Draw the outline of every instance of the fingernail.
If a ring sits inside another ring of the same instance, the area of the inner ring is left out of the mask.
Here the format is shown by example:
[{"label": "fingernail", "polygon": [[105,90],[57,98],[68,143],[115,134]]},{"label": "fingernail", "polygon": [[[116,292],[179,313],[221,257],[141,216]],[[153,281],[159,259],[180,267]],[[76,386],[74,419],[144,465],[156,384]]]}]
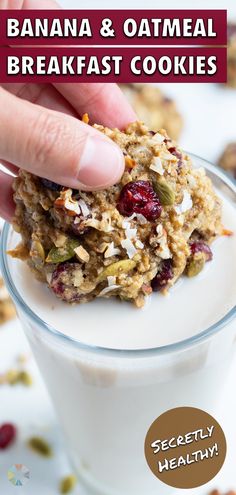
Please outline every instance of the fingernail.
[{"label": "fingernail", "polygon": [[84,149],[80,158],[78,178],[79,184],[79,188],[84,188],[98,189],[107,187],[114,184],[119,181],[124,170],[124,158],[122,152],[118,146],[108,139],[102,138],[94,138],[89,136],[86,141]]}]

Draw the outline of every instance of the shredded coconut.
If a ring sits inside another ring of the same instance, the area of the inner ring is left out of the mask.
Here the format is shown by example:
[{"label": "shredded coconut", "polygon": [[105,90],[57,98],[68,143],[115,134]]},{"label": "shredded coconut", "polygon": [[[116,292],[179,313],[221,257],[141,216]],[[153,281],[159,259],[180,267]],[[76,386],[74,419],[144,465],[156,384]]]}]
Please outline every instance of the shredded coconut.
[{"label": "shredded coconut", "polygon": [[109,286],[103,289],[98,295],[98,297],[100,297],[110,292],[111,291],[118,289],[122,286],[118,285],[112,285],[110,286]]},{"label": "shredded coconut", "polygon": [[164,173],[164,169],[162,165],[161,159],[159,157],[155,157],[154,162],[150,165],[150,169],[154,171],[160,175],[163,175]]},{"label": "shredded coconut", "polygon": [[122,223],[122,228],[125,229],[130,228],[130,223],[131,221],[136,219],[139,224],[142,225],[146,224],[147,223],[147,219],[144,216],[144,215],[138,213],[134,213],[129,217],[125,217]]},{"label": "shredded coconut", "polygon": [[111,219],[108,213],[106,212],[105,211],[102,215],[102,220],[97,220],[96,218],[92,217],[93,218],[88,218],[85,222],[85,226],[89,226],[94,228],[97,230],[105,232],[110,232],[114,230],[111,224]]},{"label": "shredded coconut", "polygon": [[109,243],[104,255],[105,258],[107,258],[121,254],[120,253],[120,249],[116,247],[114,247],[114,242],[112,241],[113,242]]},{"label": "shredded coconut", "polygon": [[166,233],[161,224],[160,224],[156,226],[156,231],[158,235],[158,239],[159,247],[157,250],[159,256],[163,259],[168,259],[172,257],[172,255],[169,249],[167,242],[167,237]]},{"label": "shredded coconut", "polygon": [[74,222],[74,224],[78,224],[81,223],[81,217],[80,219],[77,215],[77,217],[75,217]]},{"label": "shredded coconut", "polygon": [[87,205],[83,199],[80,199],[78,202],[78,204],[81,210],[83,216],[86,217],[89,215],[90,215],[90,211]]},{"label": "shredded coconut", "polygon": [[46,279],[49,285],[51,283],[52,277],[52,273],[47,273],[46,275]]},{"label": "shredded coconut", "polygon": [[82,245],[74,249],[74,251],[76,255],[79,260],[79,261],[83,262],[88,263],[90,256],[88,252],[84,249]]},{"label": "shredded coconut", "polygon": [[156,226],[156,231],[158,235],[158,236],[162,236],[163,234],[163,228],[162,224],[160,224]]},{"label": "shredded coconut", "polygon": [[124,219],[122,223],[122,228],[125,229],[129,229],[130,227],[130,221],[129,221],[126,219]]},{"label": "shredded coconut", "polygon": [[68,210],[73,212],[79,215],[81,214],[81,210],[77,202],[73,201],[72,199],[66,198],[65,200],[64,207]]},{"label": "shredded coconut", "polygon": [[125,231],[126,238],[129,239],[134,239],[136,237],[137,233],[137,229],[135,228],[127,228]]},{"label": "shredded coconut", "polygon": [[72,212],[75,214],[80,215],[81,213],[81,209],[77,201],[75,201],[72,197],[72,188],[68,188],[60,192],[60,196],[55,200],[55,206],[59,207],[63,207],[67,210]]},{"label": "shredded coconut", "polygon": [[145,215],[139,214],[135,215],[137,216],[137,220],[141,226],[142,225],[143,225],[147,223],[147,219],[143,216]]},{"label": "shredded coconut", "polygon": [[132,259],[133,257],[137,252],[136,248],[135,247],[130,239],[124,239],[126,240],[122,240],[121,243],[122,246],[126,251],[129,258]]},{"label": "shredded coconut", "polygon": [[163,259],[169,259],[173,256],[172,255],[169,248],[167,244],[167,241],[165,237],[164,236],[160,238],[159,243],[158,255]]},{"label": "shredded coconut", "polygon": [[158,133],[156,133],[152,138],[153,141],[157,142],[157,144],[161,144],[164,140],[165,138],[162,134]]},{"label": "shredded coconut", "polygon": [[[86,226],[89,226],[101,231],[104,230],[101,227],[101,222],[98,220],[94,218],[92,218],[85,221],[85,223]],[[74,223],[79,223],[79,218],[77,222]]]},{"label": "shredded coconut", "polygon": [[169,153],[162,153],[161,156],[164,160],[169,161],[177,161],[177,157],[176,156]]},{"label": "shredded coconut", "polygon": [[187,181],[188,179],[188,184],[191,185],[189,186],[193,188],[196,187],[197,183],[195,177],[194,177],[190,174],[188,174]]},{"label": "shredded coconut", "polygon": [[134,212],[130,217],[127,217],[123,220],[127,221],[130,221],[136,218],[137,216],[138,215]]},{"label": "shredded coconut", "polygon": [[102,222],[104,225],[104,230],[105,232],[109,232],[114,230],[111,224],[111,219],[110,214],[109,212],[106,212],[102,213]]},{"label": "shredded coconut", "polygon": [[116,283],[116,277],[114,276],[109,276],[107,277],[108,285],[109,287],[115,285]]},{"label": "shredded coconut", "polygon": [[137,240],[136,240],[135,244],[136,248],[141,249],[145,248],[144,247],[144,245],[139,239]]},{"label": "shredded coconut", "polygon": [[191,196],[189,192],[185,190],[183,194],[183,198],[182,203],[178,205],[174,208],[177,214],[181,214],[186,212],[187,211],[192,208],[192,204],[193,205]]},{"label": "shredded coconut", "polygon": [[199,175],[204,176],[206,175],[206,171],[204,167],[200,167],[196,169],[195,168],[195,173],[197,173]]}]

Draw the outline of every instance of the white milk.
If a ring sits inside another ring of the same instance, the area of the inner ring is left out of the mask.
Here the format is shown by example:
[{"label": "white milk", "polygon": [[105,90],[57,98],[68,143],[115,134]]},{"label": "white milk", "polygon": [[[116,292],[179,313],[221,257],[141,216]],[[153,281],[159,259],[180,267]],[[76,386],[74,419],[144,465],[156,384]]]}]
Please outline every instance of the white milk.
[{"label": "white milk", "polygon": [[[177,406],[195,406],[214,413],[214,406],[225,380],[235,347],[236,324],[232,322],[209,338],[188,347],[174,350],[169,348],[164,352],[153,351],[126,353],[88,348],[84,349],[64,338],[40,328],[39,324],[28,317],[21,307],[17,308],[36,358],[49,390],[64,431],[69,453],[80,480],[96,493],[102,495],[152,495],[169,493],[173,490],[157,480],[147,466],[144,456],[144,440],[151,423],[164,411]],[[182,278],[170,292],[168,298],[156,293],[151,297],[144,309],[139,310],[129,304],[113,300],[100,300],[80,306],[68,306],[54,297],[44,285],[34,280],[24,264],[11,259],[9,263],[14,283],[29,307],[45,321],[64,334],[83,343],[113,349],[147,349],[175,343],[198,334],[221,319],[235,305],[236,293],[236,235],[230,238],[222,237],[213,244],[213,261],[208,263],[200,275],[192,279]],[[224,223],[226,228],[236,231],[235,208],[224,199]]]}]

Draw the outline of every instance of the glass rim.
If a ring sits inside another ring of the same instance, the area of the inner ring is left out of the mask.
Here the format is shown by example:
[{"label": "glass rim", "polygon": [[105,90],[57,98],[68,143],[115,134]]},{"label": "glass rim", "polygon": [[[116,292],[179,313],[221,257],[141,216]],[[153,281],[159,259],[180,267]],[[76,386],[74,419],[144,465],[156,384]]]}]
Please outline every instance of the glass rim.
[{"label": "glass rim", "polygon": [[[5,222],[1,236],[0,265],[3,277],[7,288],[13,300],[30,319],[34,321],[44,330],[50,335],[55,337],[65,343],[72,345],[81,350],[96,353],[104,353],[111,356],[126,357],[144,357],[171,353],[180,351],[198,344],[202,343],[217,333],[235,318],[236,314],[236,305],[228,311],[226,315],[217,322],[191,337],[169,344],[157,347],[141,349],[118,349],[88,344],[79,341],[79,340],[66,335],[56,329],[41,318],[28,306],[15,286],[14,282],[11,275],[8,263],[7,247],[8,237],[12,228],[11,225]],[[218,167],[212,164],[208,161],[192,153],[186,153],[194,159],[202,161],[206,166],[207,171],[218,177],[236,196],[236,182],[228,174]]]}]

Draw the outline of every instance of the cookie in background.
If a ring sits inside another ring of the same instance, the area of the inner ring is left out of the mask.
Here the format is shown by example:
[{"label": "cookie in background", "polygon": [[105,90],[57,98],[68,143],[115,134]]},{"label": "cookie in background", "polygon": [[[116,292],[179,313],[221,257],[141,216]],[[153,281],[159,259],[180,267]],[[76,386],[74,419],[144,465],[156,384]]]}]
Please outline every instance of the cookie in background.
[{"label": "cookie in background", "polygon": [[232,490],[226,491],[228,492],[223,492],[217,489],[212,490],[209,494],[210,495],[236,495],[236,491]]},{"label": "cookie in background", "polygon": [[[14,306],[10,298],[0,273],[0,325],[4,324],[6,322],[11,319],[16,315]],[[0,238],[1,236],[1,226],[0,228]]]},{"label": "cookie in background", "polygon": [[227,85],[233,88],[236,88],[236,23],[232,23],[228,24],[228,49],[227,62],[228,72],[227,81]]},{"label": "cookie in background", "polygon": [[0,325],[4,324],[7,321],[11,319],[15,316],[15,309],[13,304],[10,298],[6,288],[3,281],[1,277],[0,278]]},{"label": "cookie in background", "polygon": [[220,167],[221,167],[226,171],[230,173],[236,180],[236,140],[235,142],[229,143],[225,148],[220,158],[218,163]]},{"label": "cookie in background", "polygon": [[168,135],[174,140],[178,140],[183,127],[183,121],[182,117],[178,111],[175,102],[171,99],[165,96],[159,88],[150,84],[133,84],[120,84],[120,87],[132,105],[139,119],[145,123],[148,127],[154,131],[157,131],[162,128],[166,129]]}]

